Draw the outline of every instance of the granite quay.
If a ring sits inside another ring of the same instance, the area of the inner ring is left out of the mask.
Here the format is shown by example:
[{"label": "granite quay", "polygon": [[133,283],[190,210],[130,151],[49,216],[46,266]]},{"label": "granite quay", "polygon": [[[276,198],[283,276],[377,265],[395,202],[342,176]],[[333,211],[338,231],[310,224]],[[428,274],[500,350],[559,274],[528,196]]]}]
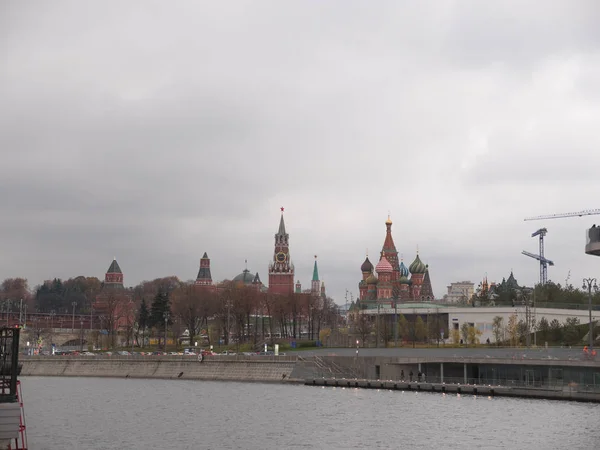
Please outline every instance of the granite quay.
[{"label": "granite quay", "polygon": [[494,387],[493,395],[508,395],[528,397],[594,401],[600,401],[600,361],[553,356],[545,352],[533,353],[528,357],[523,354],[519,358],[515,353],[484,355],[473,352],[456,356],[451,348],[444,352],[408,352],[400,355],[380,349],[365,355],[340,355],[331,348],[329,352],[301,352],[286,356],[257,355],[207,356],[201,362],[193,356],[32,356],[23,358],[22,376],[55,376],[148,378],[298,383],[339,386],[345,387],[351,382],[350,387],[391,387],[395,389],[426,390],[437,392],[482,393],[482,387]]}]

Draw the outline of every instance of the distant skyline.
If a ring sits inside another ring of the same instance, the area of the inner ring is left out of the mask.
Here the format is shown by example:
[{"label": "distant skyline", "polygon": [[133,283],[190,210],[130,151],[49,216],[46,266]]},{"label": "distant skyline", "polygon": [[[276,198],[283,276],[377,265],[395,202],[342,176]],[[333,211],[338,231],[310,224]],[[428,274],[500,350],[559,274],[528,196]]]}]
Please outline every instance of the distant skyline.
[{"label": "distant skyline", "polygon": [[418,247],[421,259],[429,265],[435,297],[441,298],[452,281],[499,281],[513,270],[520,284],[534,285],[539,278],[539,264],[520,251],[537,252],[538,242],[530,233],[546,226],[546,256],[556,264],[547,270],[550,281],[580,287],[582,277],[600,277],[600,258],[584,255],[585,229],[600,221],[598,216],[525,222],[524,217],[599,208],[600,136],[596,122],[600,114],[600,3],[593,1],[429,1],[227,2],[89,1],[5,1],[1,7],[0,134],[0,279],[23,275],[33,286],[53,277],[103,276],[114,256],[120,262],[127,286],[166,275],[194,280],[202,253],[208,252],[215,281],[233,277],[247,266],[266,283],[282,205],[297,279],[309,288],[315,253],[328,294],[342,305],[347,288],[356,297],[366,250],[375,265],[385,236],[385,221],[390,213],[395,244],[407,263],[413,262]]}]

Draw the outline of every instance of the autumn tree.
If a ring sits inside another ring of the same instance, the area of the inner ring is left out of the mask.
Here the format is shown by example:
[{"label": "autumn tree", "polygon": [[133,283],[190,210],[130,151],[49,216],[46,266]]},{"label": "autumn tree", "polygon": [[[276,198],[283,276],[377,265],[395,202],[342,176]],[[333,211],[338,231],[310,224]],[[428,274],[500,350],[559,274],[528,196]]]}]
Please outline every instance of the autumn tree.
[{"label": "autumn tree", "polygon": [[504,327],[503,324],[503,317],[501,316],[496,316],[493,318],[492,329],[492,334],[493,332],[495,342],[498,347],[503,340]]},{"label": "autumn tree", "polygon": [[507,331],[510,341],[511,346],[517,346],[519,342],[518,320],[517,315],[513,313],[509,318],[507,326]]},{"label": "autumn tree", "polygon": [[404,315],[402,314],[401,313],[398,319],[398,334],[402,340],[407,341],[410,337],[410,333],[408,321]]},{"label": "autumn tree", "polygon": [[368,315],[363,312],[359,312],[356,317],[356,321],[355,326],[356,330],[361,338],[362,345],[365,346],[367,338],[371,333],[372,329],[372,324]]},{"label": "autumn tree", "polygon": [[465,322],[461,325],[460,330],[460,334],[462,338],[463,343],[468,344],[469,328],[469,324],[466,322]]},{"label": "autumn tree", "polygon": [[467,342],[471,345],[476,345],[480,343],[480,341],[479,337],[480,337],[482,333],[479,329],[472,325],[471,324],[468,328],[467,337]]},{"label": "autumn tree", "polygon": [[415,323],[415,337],[418,341],[422,341],[421,342],[425,340],[427,336],[427,329],[423,320],[421,316],[418,316]]},{"label": "autumn tree", "polygon": [[200,332],[203,323],[205,306],[204,304],[210,302],[213,295],[211,290],[203,286],[197,286],[193,284],[183,284],[172,292],[172,309],[175,316],[179,317],[189,334],[189,346],[193,346],[194,339]]}]

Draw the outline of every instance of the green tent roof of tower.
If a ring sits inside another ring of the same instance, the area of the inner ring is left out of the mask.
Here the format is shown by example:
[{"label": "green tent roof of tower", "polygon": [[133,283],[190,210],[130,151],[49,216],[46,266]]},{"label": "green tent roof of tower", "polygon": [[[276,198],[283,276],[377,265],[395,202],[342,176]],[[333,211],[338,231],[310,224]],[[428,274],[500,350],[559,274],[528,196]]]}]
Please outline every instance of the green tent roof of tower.
[{"label": "green tent roof of tower", "polygon": [[317,263],[316,259],[315,259],[313,271],[313,274],[312,281],[319,281],[319,279]]}]

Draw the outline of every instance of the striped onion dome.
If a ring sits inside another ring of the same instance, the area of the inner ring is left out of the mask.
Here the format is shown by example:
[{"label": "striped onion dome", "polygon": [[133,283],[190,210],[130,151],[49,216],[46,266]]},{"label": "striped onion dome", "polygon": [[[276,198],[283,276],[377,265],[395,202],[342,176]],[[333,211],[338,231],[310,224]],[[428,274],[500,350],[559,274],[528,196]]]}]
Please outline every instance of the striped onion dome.
[{"label": "striped onion dome", "polygon": [[382,256],[376,267],[377,274],[378,273],[389,273],[393,272],[393,268],[389,261],[386,259],[385,255],[382,255]]},{"label": "striped onion dome", "polygon": [[411,265],[409,266],[409,270],[411,274],[423,274],[426,272],[427,268],[425,264],[421,261],[419,256],[418,253],[415,259]]},{"label": "striped onion dome", "polygon": [[402,261],[399,267],[400,276],[408,277],[410,273],[408,268],[404,265],[403,261]]}]

